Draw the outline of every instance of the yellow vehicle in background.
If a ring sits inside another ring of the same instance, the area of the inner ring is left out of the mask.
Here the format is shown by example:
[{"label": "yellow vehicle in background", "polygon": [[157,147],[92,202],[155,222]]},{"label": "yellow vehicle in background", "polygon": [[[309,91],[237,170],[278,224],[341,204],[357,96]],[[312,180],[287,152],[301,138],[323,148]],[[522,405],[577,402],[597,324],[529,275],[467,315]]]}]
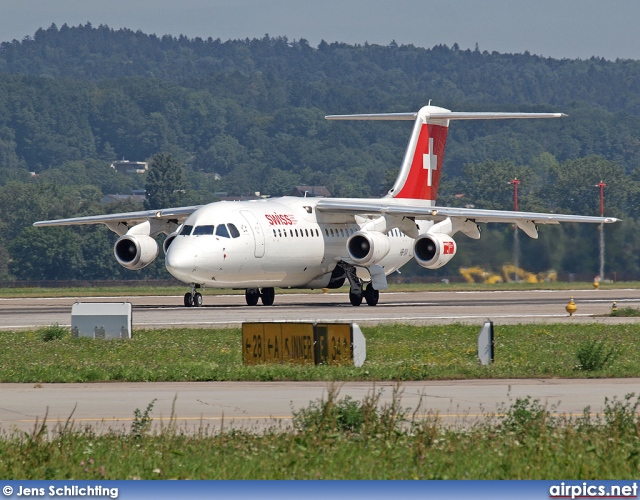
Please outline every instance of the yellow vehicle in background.
[{"label": "yellow vehicle in background", "polygon": [[503,279],[500,275],[488,272],[481,268],[476,266],[476,267],[463,268],[459,268],[459,271],[467,283],[490,283],[488,284],[502,283]]},{"label": "yellow vehicle in background", "polygon": [[535,274],[524,270],[511,264],[502,266],[502,275],[490,272],[478,267],[459,268],[460,273],[467,283],[479,283],[492,284],[508,282],[522,281],[528,283],[532,283],[553,282],[557,281],[557,271],[551,270]]}]

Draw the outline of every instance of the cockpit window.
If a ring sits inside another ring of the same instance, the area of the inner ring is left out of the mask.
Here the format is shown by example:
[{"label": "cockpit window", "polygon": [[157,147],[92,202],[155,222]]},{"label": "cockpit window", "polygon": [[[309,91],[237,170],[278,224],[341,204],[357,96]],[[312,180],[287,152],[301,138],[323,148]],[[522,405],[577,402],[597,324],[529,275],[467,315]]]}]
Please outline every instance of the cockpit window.
[{"label": "cockpit window", "polygon": [[240,235],[240,233],[236,226],[233,224],[230,223],[227,225],[230,233],[233,238],[238,238]]},{"label": "cockpit window", "polygon": [[201,235],[212,235],[214,231],[214,225],[205,225],[201,226],[196,226],[194,230],[193,231],[192,235],[196,236]]},{"label": "cockpit window", "polygon": [[186,236],[190,235],[193,228],[193,226],[191,225],[184,225],[180,233],[180,235],[182,235]]},{"label": "cockpit window", "polygon": [[217,236],[228,238],[230,237],[229,233],[226,226],[223,224],[221,224],[217,226],[216,235]]}]

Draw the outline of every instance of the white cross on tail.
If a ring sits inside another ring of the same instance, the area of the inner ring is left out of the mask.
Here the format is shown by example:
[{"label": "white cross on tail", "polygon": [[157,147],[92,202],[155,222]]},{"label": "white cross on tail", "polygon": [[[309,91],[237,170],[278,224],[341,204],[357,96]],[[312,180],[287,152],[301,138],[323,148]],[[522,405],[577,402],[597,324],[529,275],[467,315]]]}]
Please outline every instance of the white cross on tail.
[{"label": "white cross on tail", "polygon": [[423,169],[428,169],[428,174],[427,185],[431,187],[432,185],[432,175],[433,171],[437,170],[437,165],[438,159],[437,155],[433,155],[433,138],[429,138],[429,153],[423,155]]}]

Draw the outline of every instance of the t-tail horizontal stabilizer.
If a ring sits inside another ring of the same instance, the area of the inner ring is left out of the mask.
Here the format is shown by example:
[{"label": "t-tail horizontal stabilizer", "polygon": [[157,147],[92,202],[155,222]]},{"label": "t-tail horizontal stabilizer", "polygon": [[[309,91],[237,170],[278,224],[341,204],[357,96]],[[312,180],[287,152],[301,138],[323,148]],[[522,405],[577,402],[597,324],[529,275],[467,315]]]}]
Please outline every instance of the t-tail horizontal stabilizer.
[{"label": "t-tail horizontal stabilizer", "polygon": [[435,205],[440,177],[442,170],[442,164],[450,120],[485,120],[508,119],[557,118],[567,116],[562,113],[478,112],[455,112],[429,104],[417,112],[368,114],[330,115],[324,117],[329,120],[414,120],[415,124],[399,173],[394,185],[386,196],[393,198],[426,200]]}]

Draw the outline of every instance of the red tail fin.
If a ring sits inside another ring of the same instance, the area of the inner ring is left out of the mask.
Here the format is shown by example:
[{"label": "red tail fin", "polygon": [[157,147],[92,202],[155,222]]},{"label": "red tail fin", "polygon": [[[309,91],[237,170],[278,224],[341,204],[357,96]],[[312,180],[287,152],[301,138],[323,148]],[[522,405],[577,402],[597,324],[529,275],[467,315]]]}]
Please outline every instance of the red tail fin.
[{"label": "red tail fin", "polygon": [[416,120],[413,133],[406,152],[400,172],[393,187],[388,194],[392,197],[429,200],[435,204],[440,177],[442,170],[442,165],[448,130],[448,124],[433,124],[421,119],[420,114]]}]

